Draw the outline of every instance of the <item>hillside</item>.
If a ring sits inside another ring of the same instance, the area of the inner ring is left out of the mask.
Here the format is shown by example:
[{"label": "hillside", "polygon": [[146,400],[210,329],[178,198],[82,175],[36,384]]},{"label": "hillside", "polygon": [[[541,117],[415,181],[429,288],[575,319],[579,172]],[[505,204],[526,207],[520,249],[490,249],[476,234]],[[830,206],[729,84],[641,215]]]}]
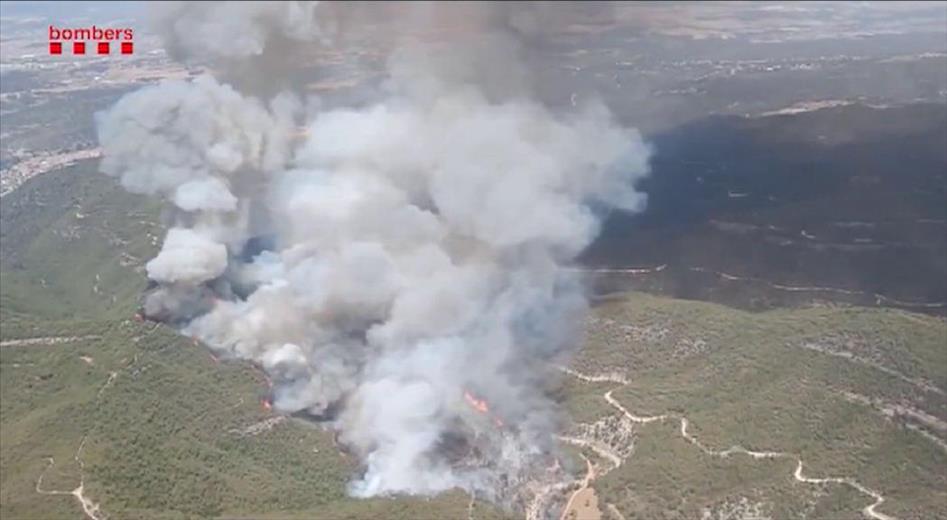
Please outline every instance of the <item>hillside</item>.
[{"label": "hillside", "polygon": [[[267,390],[260,374],[247,363],[213,359],[206,350],[162,326],[131,319],[144,283],[141,267],[162,235],[157,206],[123,192],[88,162],[34,179],[3,200],[2,319],[0,360],[0,512],[3,518],[132,518],[509,518],[510,514],[457,492],[430,499],[351,500],[344,491],[357,463],[339,451],[329,434],[300,421],[273,415],[259,403]],[[615,519],[702,518],[802,518],[819,519],[880,518],[924,519],[947,516],[947,372],[947,325],[942,319],[891,309],[821,306],[752,313],[717,305],[628,292],[600,301],[589,320],[587,340],[571,371],[549,389],[570,412],[573,425],[561,434],[583,476],[582,456],[589,461],[588,487],[574,498],[568,508]],[[549,496],[550,504],[565,504],[582,483],[580,479]],[[544,517],[557,518],[557,508],[551,506]]]},{"label": "hillside", "polygon": [[[632,289],[689,299],[712,301],[753,311],[808,304],[814,301],[830,301],[869,306],[883,306],[942,315],[947,311],[947,152],[947,105],[940,103],[879,108],[855,104],[795,114],[764,117],[714,116],[652,136],[655,147],[651,176],[640,184],[649,197],[646,211],[633,215],[616,212],[604,223],[602,234],[585,254],[586,264],[615,270],[601,274],[600,290]],[[636,266],[662,268],[629,272],[621,269]]]},{"label": "hillside", "polygon": [[97,173],[94,161],[35,178],[3,200],[2,315],[0,365],[0,517],[14,519],[75,518],[84,511],[89,518],[372,518],[432,519],[465,517],[472,511],[478,519],[504,518],[503,512],[458,492],[429,499],[356,500],[346,497],[346,484],[357,469],[356,462],[338,450],[330,434],[303,422],[271,414],[260,404],[267,391],[260,373],[247,363],[215,360],[202,348],[165,327],[132,319],[144,281],[141,268],[161,234],[155,205],[126,194],[109,179]]},{"label": "hillside", "polygon": [[[749,313],[701,302],[688,302],[632,293],[601,303],[590,320],[588,342],[575,364],[573,377],[593,379],[573,387],[584,410],[597,398],[598,406],[579,420],[611,427],[598,429],[577,425],[575,434],[592,440],[602,474],[592,483],[602,501],[617,508],[625,518],[742,518],[745,512],[768,518],[860,518],[859,512],[875,503],[874,518],[939,518],[947,515],[947,372],[947,325],[940,319],[898,311],[844,307],[822,307]],[[619,455],[622,464],[616,469],[608,455]]]}]

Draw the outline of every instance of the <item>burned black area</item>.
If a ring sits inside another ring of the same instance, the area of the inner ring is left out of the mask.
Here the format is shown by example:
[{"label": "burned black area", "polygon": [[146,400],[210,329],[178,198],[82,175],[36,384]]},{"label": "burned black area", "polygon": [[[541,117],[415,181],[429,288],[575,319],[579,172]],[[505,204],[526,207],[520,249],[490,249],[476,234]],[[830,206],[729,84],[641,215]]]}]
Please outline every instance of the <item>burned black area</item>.
[{"label": "burned black area", "polygon": [[315,423],[325,423],[335,421],[344,409],[344,400],[338,400],[329,403],[322,411],[321,413],[317,413],[310,410],[301,410],[290,414],[291,417]]},{"label": "burned black area", "polygon": [[479,452],[471,441],[469,435],[463,433],[459,431],[447,431],[442,434],[437,443],[436,451],[443,456],[445,460],[452,464],[456,464],[470,456],[478,456]]},{"label": "burned black area", "polygon": [[[582,262],[591,268],[663,267],[659,272],[638,274],[612,273],[593,276],[593,293],[603,294],[625,289],[637,289],[683,298],[714,301],[746,309],[764,309],[826,301],[890,306],[931,313],[946,313],[947,265],[947,105],[916,104],[882,109],[852,105],[799,114],[753,118],[714,116],[653,136],[652,175],[637,187],[648,194],[648,208],[640,214],[613,213],[606,221],[599,239],[583,254]],[[190,295],[184,308],[171,309],[157,304],[141,313],[149,319],[178,326],[208,311],[218,299],[245,299],[256,288],[242,286],[230,272]],[[243,265],[276,246],[275,237],[262,235],[250,238],[234,256]],[[354,338],[365,331],[365,323],[354,323],[351,328]],[[158,288],[151,282],[142,300],[147,302]]]},{"label": "burned black area", "polygon": [[[760,309],[825,300],[868,305],[887,305],[937,313],[947,310],[937,304],[947,299],[947,105],[918,104],[882,109],[853,105],[799,114],[758,118],[712,117],[653,137],[652,175],[639,187],[649,195],[648,210],[638,215],[614,214],[605,222],[601,236],[583,255],[583,263],[592,267],[667,267],[649,274],[616,273],[596,275],[594,285],[597,293],[634,288],[685,298],[715,301],[743,308]],[[802,291],[788,290],[783,286],[843,289]]]}]

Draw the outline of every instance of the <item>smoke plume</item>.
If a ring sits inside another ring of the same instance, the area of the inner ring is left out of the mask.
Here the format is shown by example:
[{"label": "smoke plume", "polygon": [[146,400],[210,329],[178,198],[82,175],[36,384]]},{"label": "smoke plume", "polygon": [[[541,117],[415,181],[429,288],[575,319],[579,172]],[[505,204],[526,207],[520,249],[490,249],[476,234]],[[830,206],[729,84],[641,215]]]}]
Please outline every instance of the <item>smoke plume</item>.
[{"label": "smoke plume", "polygon": [[[554,456],[558,412],[542,390],[553,362],[561,362],[576,345],[586,302],[577,272],[565,268],[597,235],[601,213],[611,208],[639,211],[645,198],[632,187],[647,171],[648,150],[637,131],[617,126],[604,106],[592,104],[560,114],[530,98],[528,54],[541,48],[542,33],[564,25],[567,6],[483,4],[371,5],[231,2],[163,5],[156,24],[183,59],[205,60],[227,73],[254,71],[252,80],[227,83],[206,75],[189,82],[167,81],[129,94],[98,118],[104,172],[118,178],[129,191],[163,196],[171,205],[172,222],[160,253],[147,264],[148,277],[158,284],[146,297],[145,312],[175,324],[222,355],[255,361],[272,377],[274,408],[323,420],[363,463],[364,472],[353,479],[350,492],[358,497],[396,493],[431,494],[457,487],[509,504],[518,486],[546,468]],[[316,110],[306,104],[284,65],[311,49],[330,49],[361,37],[380,15],[373,8],[386,11],[387,80],[373,104]],[[260,79],[290,83],[276,97],[258,97]],[[280,66],[255,70],[268,56],[279,56]],[[215,43],[236,32],[242,35],[232,46]]]}]

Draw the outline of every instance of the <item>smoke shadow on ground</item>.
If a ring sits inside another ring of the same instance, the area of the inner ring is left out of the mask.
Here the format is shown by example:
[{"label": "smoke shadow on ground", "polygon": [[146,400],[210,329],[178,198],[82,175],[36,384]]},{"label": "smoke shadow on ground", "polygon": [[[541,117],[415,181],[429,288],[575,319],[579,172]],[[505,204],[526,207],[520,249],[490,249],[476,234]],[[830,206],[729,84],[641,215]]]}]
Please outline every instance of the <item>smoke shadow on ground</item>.
[{"label": "smoke shadow on ground", "polygon": [[[826,300],[901,306],[878,295],[905,302],[937,303],[947,301],[947,216],[943,205],[947,167],[947,107],[939,104],[921,104],[881,109],[855,105],[791,115],[752,118],[713,116],[653,136],[652,175],[639,185],[649,195],[648,209],[637,215],[612,213],[597,240],[581,258],[588,267],[667,267],[652,273],[612,273],[595,281],[596,292],[636,288],[684,298],[709,300],[745,308],[761,309]],[[945,307],[912,306],[915,310],[943,312]],[[799,287],[843,289],[802,291]]]}]

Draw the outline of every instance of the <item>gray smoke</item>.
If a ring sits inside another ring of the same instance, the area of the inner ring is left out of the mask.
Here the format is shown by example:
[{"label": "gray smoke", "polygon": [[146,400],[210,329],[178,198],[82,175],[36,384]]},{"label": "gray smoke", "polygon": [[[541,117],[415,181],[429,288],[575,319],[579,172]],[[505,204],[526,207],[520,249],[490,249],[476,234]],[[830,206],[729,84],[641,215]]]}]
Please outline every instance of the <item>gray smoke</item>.
[{"label": "gray smoke", "polygon": [[[173,222],[160,253],[147,264],[148,276],[159,285],[146,300],[145,312],[166,317],[219,353],[257,362],[274,380],[274,404],[278,411],[327,418],[342,442],[360,457],[366,471],[352,482],[351,492],[359,497],[393,493],[430,494],[457,487],[500,501],[510,501],[515,487],[548,465],[559,418],[542,389],[553,362],[561,362],[576,345],[586,303],[576,271],[565,269],[599,232],[599,213],[609,208],[639,211],[645,201],[633,184],[647,173],[648,148],[636,130],[618,127],[603,106],[593,105],[558,114],[529,98],[528,69],[520,59],[541,30],[564,18],[555,6],[506,6],[499,4],[423,4],[388,7],[401,18],[391,23],[386,93],[368,106],[317,111],[285,92],[266,102],[206,75],[191,82],[169,81],[131,93],[98,118],[104,173],[118,177],[128,190],[164,196],[173,207]],[[372,11],[363,5],[234,2],[164,6],[159,23],[185,56],[242,68],[289,41],[325,48],[372,24]],[[209,42],[235,30],[244,35],[235,46],[220,47]],[[268,246],[247,253],[261,236]],[[490,404],[488,413],[477,412],[480,400]]]}]

